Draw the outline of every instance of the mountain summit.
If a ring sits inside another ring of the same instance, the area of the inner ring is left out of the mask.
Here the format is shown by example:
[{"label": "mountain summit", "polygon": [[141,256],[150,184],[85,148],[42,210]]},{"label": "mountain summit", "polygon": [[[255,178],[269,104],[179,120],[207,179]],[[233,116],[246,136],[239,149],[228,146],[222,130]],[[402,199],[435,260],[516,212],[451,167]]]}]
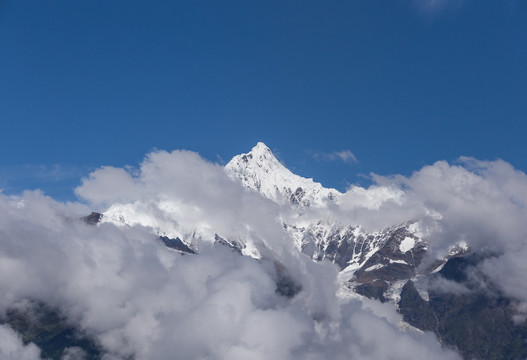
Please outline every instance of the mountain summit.
[{"label": "mountain summit", "polygon": [[319,183],[315,182],[311,179],[305,178],[294,174],[278,161],[270,149],[263,142],[258,142],[256,146],[248,153],[235,156],[225,167],[226,173],[232,178],[240,181],[246,187],[256,191],[275,202],[282,205],[289,204],[299,205],[305,207],[323,207],[329,202],[334,202],[340,197],[341,193],[334,189],[329,189],[325,188]]}]

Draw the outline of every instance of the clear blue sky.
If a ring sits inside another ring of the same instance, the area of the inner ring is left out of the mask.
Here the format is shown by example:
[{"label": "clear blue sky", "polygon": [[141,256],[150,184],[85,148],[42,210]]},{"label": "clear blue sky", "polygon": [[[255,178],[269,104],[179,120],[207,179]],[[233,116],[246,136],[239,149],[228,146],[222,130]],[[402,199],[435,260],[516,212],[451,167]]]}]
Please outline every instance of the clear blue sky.
[{"label": "clear blue sky", "polygon": [[[293,171],[342,190],[349,183],[363,182],[361,173],[407,174],[437,160],[454,160],[461,155],[487,159],[502,158],[524,172],[527,168],[527,1],[516,0],[260,1],[13,0],[0,1],[0,186],[7,193],[38,187],[60,199],[73,198],[72,189],[89,170],[102,165],[137,165],[150,149],[190,149],[213,161],[226,161],[262,141],[278,153],[279,158]],[[359,162],[340,162],[327,154],[350,149]]]}]

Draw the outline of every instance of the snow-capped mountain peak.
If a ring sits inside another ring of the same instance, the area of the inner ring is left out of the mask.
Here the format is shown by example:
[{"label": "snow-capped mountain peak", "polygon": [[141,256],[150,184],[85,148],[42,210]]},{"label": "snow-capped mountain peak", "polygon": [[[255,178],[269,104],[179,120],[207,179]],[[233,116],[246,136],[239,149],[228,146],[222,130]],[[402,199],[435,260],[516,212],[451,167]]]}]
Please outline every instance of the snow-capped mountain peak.
[{"label": "snow-capped mountain peak", "polygon": [[[235,156],[224,168],[226,174],[246,187],[283,206],[277,210],[277,219],[285,231],[284,238],[288,237],[300,252],[317,261],[325,260],[335,263],[341,270],[341,284],[347,289],[353,287],[358,294],[381,299],[396,299],[401,289],[396,286],[417,275],[417,268],[427,249],[427,242],[422,237],[418,222],[413,222],[396,226],[370,234],[358,224],[344,223],[333,218],[331,209],[324,207],[331,202],[338,203],[341,193],[334,189],[324,188],[321,184],[294,174],[278,161],[269,148],[260,141],[250,152]],[[177,250],[183,248],[191,252],[198,251],[202,242],[213,242],[228,246],[244,255],[259,258],[268,250],[257,241],[258,234],[238,230],[227,234],[211,225],[200,213],[193,213],[195,207],[176,198],[164,199],[154,197],[142,199],[131,203],[115,203],[102,216],[96,218],[96,223],[112,223],[122,227],[131,227],[138,225],[149,228],[168,246]]]},{"label": "snow-capped mountain peak", "polygon": [[307,207],[311,206],[320,207],[324,206],[329,201],[335,201],[340,197],[341,193],[334,189],[330,189],[324,188],[321,184],[294,174],[278,161],[270,149],[263,142],[258,142],[256,146],[248,153],[235,156],[225,167],[226,173],[232,178],[240,181],[246,187],[256,191],[275,202],[281,204],[293,204]]}]

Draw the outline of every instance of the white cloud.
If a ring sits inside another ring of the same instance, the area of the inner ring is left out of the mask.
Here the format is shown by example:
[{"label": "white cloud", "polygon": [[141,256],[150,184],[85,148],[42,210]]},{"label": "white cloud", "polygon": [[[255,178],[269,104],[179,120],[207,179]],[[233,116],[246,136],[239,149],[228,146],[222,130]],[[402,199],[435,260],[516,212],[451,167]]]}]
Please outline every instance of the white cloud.
[{"label": "white cloud", "polygon": [[331,155],[333,155],[337,158],[338,158],[344,162],[349,162],[356,163],[357,161],[357,159],[355,155],[349,150],[344,150],[342,151],[335,152]]},{"label": "white cloud", "polygon": [[[76,194],[81,197],[89,200],[92,204],[96,204],[100,206],[106,206],[118,202],[125,202],[134,197],[136,185],[136,181],[125,169],[106,166],[96,170],[89,174],[89,178],[82,179],[82,185],[75,190]],[[104,186],[93,187],[93,184],[104,184]]]},{"label": "white cloud", "polygon": [[323,161],[341,161],[347,163],[357,163],[358,161],[355,155],[349,150],[343,150],[341,151],[336,151],[329,153],[313,153],[312,155],[316,160]]},{"label": "white cloud", "polygon": [[396,187],[378,186],[372,186],[367,189],[365,189],[359,186],[351,186],[349,190],[345,193],[345,197],[341,203],[344,210],[348,208],[363,208],[371,210],[378,210],[387,203],[391,202],[398,206],[402,204],[404,197],[404,192]]},{"label": "white cloud", "polygon": [[20,336],[13,329],[6,325],[0,325],[0,358],[3,360],[40,360],[40,349],[35,344],[31,343],[24,345]]}]

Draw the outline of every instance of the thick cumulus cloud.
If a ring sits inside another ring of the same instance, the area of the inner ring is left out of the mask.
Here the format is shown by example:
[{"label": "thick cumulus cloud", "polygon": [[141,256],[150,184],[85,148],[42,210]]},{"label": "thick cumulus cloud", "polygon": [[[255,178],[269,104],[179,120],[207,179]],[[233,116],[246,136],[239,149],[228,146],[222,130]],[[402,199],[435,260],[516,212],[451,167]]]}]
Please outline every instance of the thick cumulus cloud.
[{"label": "thick cumulus cloud", "polygon": [[[152,206],[154,214],[164,209],[155,206],[170,198],[184,211],[171,213],[184,215],[176,221],[193,221],[229,235],[241,230],[261,240],[269,252],[261,260],[239,255],[227,248],[203,241],[199,255],[182,256],[166,248],[149,229],[140,226],[118,227],[110,223],[91,226],[78,219],[89,212],[88,207],[77,203],[60,203],[38,192],[28,192],[16,197],[0,196],[0,268],[4,276],[0,277],[0,311],[4,312],[25,299],[39,300],[60,311],[73,323],[102,346],[106,359],[266,359],[318,359],[323,358],[350,359],[460,359],[455,353],[442,349],[433,335],[402,332],[393,323],[399,315],[379,316],[355,300],[341,305],[336,298],[336,269],[330,264],[313,262],[299,253],[285,236],[277,215],[280,209],[270,202],[244,189],[227,178],[219,166],[206,162],[196,154],[187,152],[157,152],[149,155],[137,172],[104,167],[89,175],[77,193],[101,209],[113,202],[140,202]],[[276,293],[277,268],[275,262],[283,263],[292,278],[303,287],[293,299]],[[10,329],[3,326],[0,330],[6,333],[0,337],[16,351],[29,359],[38,358],[38,349],[30,345],[24,347]],[[65,359],[83,355],[79,348],[70,348],[62,355]]]},{"label": "thick cumulus cloud", "polygon": [[280,211],[277,205],[255,193],[247,190],[227,177],[221,166],[203,160],[198,154],[188,151],[157,151],[148,155],[137,171],[129,171],[108,167],[101,168],[90,175],[76,191],[78,195],[90,202],[95,207],[105,209],[109,202],[99,195],[113,193],[113,189],[118,188],[121,180],[126,188],[132,191],[118,192],[110,202],[119,201],[134,204],[136,209],[149,219],[155,219],[155,225],[175,224],[178,230],[184,229],[189,233],[197,232],[206,240],[213,241],[216,233],[228,239],[247,238],[258,247],[259,253],[264,257],[273,259],[286,266],[291,275],[311,294],[318,294],[308,298],[313,312],[321,312],[335,308],[335,304],[334,289],[324,287],[315,292],[318,282],[313,280],[313,276],[319,276],[321,281],[333,276],[335,270],[327,264],[320,267],[326,270],[308,274],[308,269],[314,265],[297,252],[278,219]]},{"label": "thick cumulus cloud", "polygon": [[[174,357],[202,359],[317,359],[330,357],[338,359],[456,359],[457,355],[441,348],[433,335],[399,331],[396,325],[401,316],[383,306],[352,301],[341,305],[336,296],[336,269],[329,263],[315,263],[299,253],[285,233],[280,220],[286,210],[228,179],[221,167],[203,160],[195,153],[183,151],[165,152],[150,153],[137,170],[104,167],[92,173],[76,191],[91,207],[77,203],[60,203],[38,192],[28,192],[16,197],[0,196],[0,270],[9,276],[0,276],[0,311],[4,312],[24,299],[39,300],[61,311],[73,323],[100,343],[108,359],[170,359]],[[314,209],[304,216],[330,216],[344,222],[360,224],[372,231],[410,220],[418,220],[424,236],[428,239],[431,257],[444,256],[456,243],[465,242],[475,250],[496,255],[481,263],[480,270],[500,285],[505,293],[519,300],[519,317],[524,316],[527,301],[526,232],[527,176],[502,160],[488,162],[463,157],[457,165],[440,162],[425,167],[410,176],[374,176],[375,184],[367,188],[353,186],[330,208],[321,213]],[[118,204],[136,204],[147,216],[182,227],[205,229],[199,255],[182,256],[167,249],[153,234],[152,229],[139,226],[117,227],[109,222],[90,227],[79,219],[93,209],[103,211]],[[40,351],[33,345],[23,345],[11,328],[0,326],[2,358],[38,359]],[[215,231],[228,238],[244,237],[260,244],[261,260],[245,257],[213,243]],[[276,293],[277,269],[274,263],[281,263],[302,289],[292,300]],[[82,357],[81,349],[69,348],[63,355],[64,359]],[[435,284],[450,292],[451,284]]]},{"label": "thick cumulus cloud", "polygon": [[179,226],[191,229],[210,229],[225,236],[236,236],[241,233],[259,234],[262,239],[271,242],[276,239],[274,248],[290,245],[286,242],[279,240],[285,236],[275,221],[278,211],[273,203],[253,193],[242,191],[240,185],[232,182],[224,173],[222,167],[205,161],[197,154],[189,151],[176,151],[170,152],[160,151],[149,154],[137,171],[126,171],[120,168],[104,167],[92,173],[75,192],[98,210],[106,210],[109,205],[116,203],[136,203],[146,215],[152,215],[170,222],[177,222]]},{"label": "thick cumulus cloud", "polygon": [[[318,286],[292,300],[276,294],[274,267],[268,263],[239,255],[225,248],[203,247],[197,256],[182,256],[169,251],[146,228],[118,228],[111,224],[90,226],[76,219],[85,208],[72,204],[60,204],[38,193],[27,193],[21,198],[0,197],[2,240],[0,266],[4,274],[0,283],[3,311],[23,299],[37,299],[61,310],[73,323],[80,324],[80,328],[97,339],[106,351],[108,359],[122,359],[131,356],[137,359],[171,359],[175,354],[182,358],[209,359],[295,359],[324,357],[331,353],[337,358],[377,356],[381,358],[456,358],[455,354],[443,351],[432,337],[402,333],[392,325],[363,309],[356,303],[341,309],[336,302],[329,302],[314,308],[311,299],[321,292],[335,290],[332,278],[320,280],[320,272],[328,276],[326,266],[313,263],[303,269]],[[407,344],[398,352],[392,353],[392,342]],[[377,331],[383,332],[382,338],[376,335]]]},{"label": "thick cumulus cloud", "polygon": [[509,164],[503,161],[484,162],[463,157],[461,165],[450,165],[445,162],[438,162],[415,173],[409,178],[397,177],[376,179],[381,183],[394,183],[407,189],[405,193],[409,203],[413,203],[435,214],[440,228],[432,237],[431,248],[443,253],[456,242],[464,241],[477,250],[483,250],[497,253],[521,250],[527,238],[527,232],[523,225],[527,217],[527,175],[516,170]]}]

